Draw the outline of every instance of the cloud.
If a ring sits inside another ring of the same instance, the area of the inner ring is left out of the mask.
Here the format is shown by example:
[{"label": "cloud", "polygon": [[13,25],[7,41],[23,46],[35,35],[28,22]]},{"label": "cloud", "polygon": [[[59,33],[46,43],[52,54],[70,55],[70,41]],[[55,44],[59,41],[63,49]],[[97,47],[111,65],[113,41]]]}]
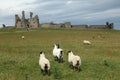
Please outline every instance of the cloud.
[{"label": "cloud", "polygon": [[99,20],[104,19],[115,18],[120,17],[119,13],[120,15],[120,8],[117,9],[112,9],[104,11],[92,13],[85,15],[84,19],[87,20]]},{"label": "cloud", "polygon": [[24,0],[18,0],[20,1],[13,0],[11,1],[7,0],[3,0],[5,1],[0,1],[0,14],[1,12],[0,19],[0,23],[4,23],[14,25],[14,15],[17,14],[21,15],[22,10],[25,10],[26,16],[28,19],[29,17],[29,12],[31,12],[31,10],[34,14],[38,14],[38,15],[40,19],[40,23],[51,22],[51,21],[56,22],[61,22],[70,21],[74,24],[79,24],[84,23],[88,24],[99,23],[104,23],[109,20],[115,22],[115,24],[120,25],[117,21],[116,23],[116,19],[119,20],[118,17],[120,17],[120,9],[119,0],[97,0],[99,1],[95,0],[28,0],[30,1]]},{"label": "cloud", "polygon": [[30,1],[24,0],[13,0],[11,1],[7,0],[3,0],[1,1],[0,2],[0,8],[3,9],[14,7],[16,7],[20,5],[22,6],[23,4],[27,3],[31,3],[35,1],[36,0],[28,0]]},{"label": "cloud", "polygon": [[67,1],[66,5],[67,4],[70,4],[74,1],[69,0],[71,1]]}]

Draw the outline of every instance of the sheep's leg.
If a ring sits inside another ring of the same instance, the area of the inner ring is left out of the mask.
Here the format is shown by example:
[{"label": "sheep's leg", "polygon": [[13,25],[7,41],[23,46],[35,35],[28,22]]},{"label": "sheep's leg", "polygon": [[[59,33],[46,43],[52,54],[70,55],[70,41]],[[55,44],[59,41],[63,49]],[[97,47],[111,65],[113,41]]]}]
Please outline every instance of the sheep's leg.
[{"label": "sheep's leg", "polygon": [[48,76],[50,76],[50,70],[48,70]]},{"label": "sheep's leg", "polygon": [[63,58],[60,58],[59,61],[59,63],[63,63]]},{"label": "sheep's leg", "polygon": [[59,59],[60,58],[56,57],[57,61],[59,61]]},{"label": "sheep's leg", "polygon": [[80,72],[81,71],[81,67],[79,66],[77,66],[75,67],[76,71]]},{"label": "sheep's leg", "polygon": [[76,69],[74,65],[73,68],[74,72]]},{"label": "sheep's leg", "polygon": [[62,57],[61,60],[62,64],[64,61]]},{"label": "sheep's leg", "polygon": [[56,57],[58,58],[57,59],[58,63],[62,62],[61,61],[61,58]]},{"label": "sheep's leg", "polygon": [[71,67],[74,71],[75,70],[75,66],[72,65]]},{"label": "sheep's leg", "polygon": [[69,66],[72,70],[73,68],[73,66],[71,62]]},{"label": "sheep's leg", "polygon": [[59,63],[63,63],[63,58],[60,57],[58,60]]},{"label": "sheep's leg", "polygon": [[57,57],[55,55],[54,60],[57,61]]},{"label": "sheep's leg", "polygon": [[43,75],[47,74],[46,73],[45,69],[43,72]]},{"label": "sheep's leg", "polygon": [[81,67],[78,67],[78,71],[80,72],[82,70]]},{"label": "sheep's leg", "polygon": [[58,57],[56,55],[54,58],[55,61],[59,61]]},{"label": "sheep's leg", "polygon": [[45,71],[41,69],[41,73],[44,75],[45,75]]},{"label": "sheep's leg", "polygon": [[58,59],[59,64],[61,61],[61,59]]},{"label": "sheep's leg", "polygon": [[43,73],[43,70],[41,68],[41,73]]},{"label": "sheep's leg", "polygon": [[77,66],[75,66],[75,71],[78,71],[79,69],[79,67]]}]

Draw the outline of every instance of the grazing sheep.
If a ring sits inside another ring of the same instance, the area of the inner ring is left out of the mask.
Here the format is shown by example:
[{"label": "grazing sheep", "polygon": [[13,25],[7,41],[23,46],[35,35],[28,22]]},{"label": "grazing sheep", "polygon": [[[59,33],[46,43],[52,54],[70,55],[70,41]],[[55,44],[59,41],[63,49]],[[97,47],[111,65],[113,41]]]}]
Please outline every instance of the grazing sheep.
[{"label": "grazing sheep", "polygon": [[26,38],[24,37],[26,36],[21,36],[22,39]]},{"label": "grazing sheep", "polygon": [[68,62],[70,63],[70,67],[74,68],[73,69],[73,70],[77,70],[80,71],[81,70],[80,65],[81,67],[81,59],[78,55],[74,55],[72,51],[68,51]]},{"label": "grazing sheep", "polygon": [[84,39],[83,44],[90,45],[92,43],[90,41],[86,40],[85,41]]},{"label": "grazing sheep", "polygon": [[44,52],[40,52],[39,64],[41,68],[41,73],[42,71],[43,75],[47,74],[50,75],[50,62],[49,61],[45,56]]},{"label": "grazing sheep", "polygon": [[59,44],[54,44],[53,53],[53,55],[55,59],[55,61],[56,61],[60,62],[58,63],[63,62],[63,49],[60,48]]}]

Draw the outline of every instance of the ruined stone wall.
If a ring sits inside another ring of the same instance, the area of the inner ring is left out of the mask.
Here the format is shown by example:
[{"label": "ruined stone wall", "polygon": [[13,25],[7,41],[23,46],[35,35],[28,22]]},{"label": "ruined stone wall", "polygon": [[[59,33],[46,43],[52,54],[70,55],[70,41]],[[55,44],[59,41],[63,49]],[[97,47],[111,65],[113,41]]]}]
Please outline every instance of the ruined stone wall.
[{"label": "ruined stone wall", "polygon": [[27,21],[25,18],[25,13],[26,12],[22,11],[22,17],[21,21],[22,25],[21,27],[26,27],[27,23],[26,25]]},{"label": "ruined stone wall", "polygon": [[31,12],[30,13],[30,22],[29,26],[32,28],[36,28],[39,27],[39,19],[38,15],[35,15],[35,17],[31,16],[34,14]]},{"label": "ruined stone wall", "polygon": [[43,23],[45,24],[41,24],[40,27],[43,28],[61,28],[62,26],[62,24],[55,24],[47,23]]},{"label": "ruined stone wall", "polygon": [[22,11],[22,18],[20,18],[16,13],[15,18],[15,27],[18,28],[27,28],[25,27],[29,28],[27,27],[32,28],[38,28],[39,26],[40,25],[40,27],[45,28],[71,28],[86,29],[113,29],[114,27],[114,23],[112,23],[106,22],[106,25],[91,25],[89,26],[85,24],[86,25],[71,25],[71,22],[66,22],[62,24],[48,23],[41,24],[41,26],[39,23],[39,19],[38,15],[35,15],[33,18],[33,14],[34,13],[30,12],[30,18],[26,19],[25,17],[25,13],[26,12]]},{"label": "ruined stone wall", "polygon": [[112,23],[106,22],[106,25],[108,29],[113,29],[114,27],[114,23]]},{"label": "ruined stone wall", "polygon": [[50,23],[43,23],[45,24],[41,24],[40,27],[43,28],[49,28],[50,27]]},{"label": "ruined stone wall", "polygon": [[18,21],[16,25],[17,28],[22,28],[22,24],[21,21]]},{"label": "ruined stone wall", "polygon": [[19,27],[19,29],[22,25],[21,20],[17,14],[15,16],[15,27]]},{"label": "ruined stone wall", "polygon": [[69,22],[65,22],[64,25],[65,28],[71,28],[71,23]]},{"label": "ruined stone wall", "polygon": [[88,25],[72,25],[72,28],[76,28],[83,29],[87,29],[88,27]]},{"label": "ruined stone wall", "polygon": [[107,26],[105,25],[91,25],[90,24],[89,29],[107,29]]},{"label": "ruined stone wall", "polygon": [[34,13],[30,12],[30,18],[28,19],[25,18],[25,13],[26,12],[22,11],[22,18],[20,19],[18,15],[15,15],[15,27],[18,28],[27,28],[25,27],[29,28],[27,27],[31,28],[35,28],[39,27],[39,19],[38,15],[35,15],[35,17],[31,17],[34,15],[32,14]]}]

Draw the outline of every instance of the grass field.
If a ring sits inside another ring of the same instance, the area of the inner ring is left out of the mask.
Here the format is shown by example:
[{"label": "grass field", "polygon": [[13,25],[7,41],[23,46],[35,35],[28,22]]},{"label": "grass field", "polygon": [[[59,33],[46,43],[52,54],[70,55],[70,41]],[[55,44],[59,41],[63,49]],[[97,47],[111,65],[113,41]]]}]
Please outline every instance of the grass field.
[{"label": "grass field", "polygon": [[[8,28],[6,29],[1,29],[0,32],[0,80],[120,80],[120,31],[118,30],[87,30],[67,29],[32,29],[28,32],[24,29],[20,29]],[[71,50],[76,54],[80,56],[82,61],[81,72],[77,72],[70,69],[67,60],[67,54],[66,54],[68,50]],[[43,76],[41,73],[40,68],[38,63],[39,59],[39,53],[40,51],[44,51],[46,56],[50,61],[51,65],[51,76]],[[54,59],[52,55],[53,45],[55,43],[59,43],[62,49],[63,47],[64,51],[64,58],[65,62],[60,64],[54,61]],[[82,41],[85,39],[91,41],[92,45],[83,45]],[[24,39],[20,38],[23,34],[26,38]]]}]

